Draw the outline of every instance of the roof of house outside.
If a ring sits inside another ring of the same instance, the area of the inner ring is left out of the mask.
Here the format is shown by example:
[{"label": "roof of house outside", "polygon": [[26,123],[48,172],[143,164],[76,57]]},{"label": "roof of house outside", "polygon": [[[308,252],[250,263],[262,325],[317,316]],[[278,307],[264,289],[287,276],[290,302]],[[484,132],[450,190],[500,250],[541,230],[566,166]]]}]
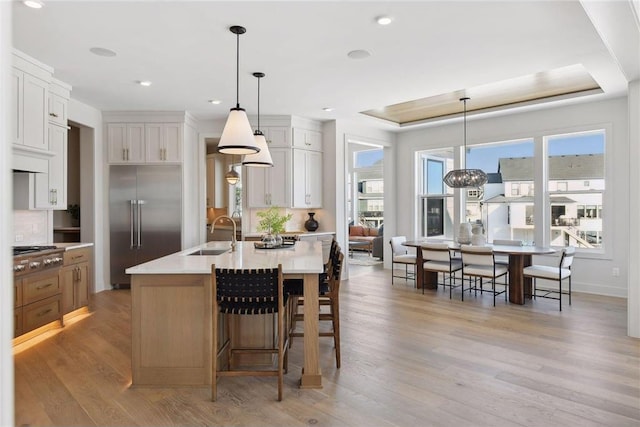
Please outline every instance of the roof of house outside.
[{"label": "roof of house outside", "polygon": [[[485,203],[496,203],[494,204],[503,203],[503,204],[510,203],[534,203],[534,197],[530,196],[508,197],[503,196],[505,195],[499,195],[486,200],[485,199]],[[570,198],[563,196],[553,196],[549,198],[551,204],[564,204],[575,203],[576,201]]]},{"label": "roof of house outside", "polygon": [[[604,179],[604,154],[589,154],[587,155],[571,155],[549,156],[549,180],[555,180],[559,181],[568,180],[595,179]],[[525,157],[521,158],[499,158],[499,172],[501,173],[503,182],[514,181],[533,181],[534,177],[534,161],[533,157]]]}]

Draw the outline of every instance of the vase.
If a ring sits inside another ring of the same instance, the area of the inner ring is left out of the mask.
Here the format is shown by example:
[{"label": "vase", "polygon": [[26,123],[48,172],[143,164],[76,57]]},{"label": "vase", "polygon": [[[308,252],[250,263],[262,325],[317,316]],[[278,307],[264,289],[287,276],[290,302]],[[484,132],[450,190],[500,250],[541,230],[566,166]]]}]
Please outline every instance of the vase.
[{"label": "vase", "polygon": [[483,233],[483,225],[478,223],[473,225],[472,230],[471,244],[475,246],[482,246],[486,244],[486,239]]},{"label": "vase", "polygon": [[276,246],[276,240],[274,235],[270,233],[266,233],[268,234],[263,235],[261,239],[262,242],[266,247],[271,248]]},{"label": "vase", "polygon": [[460,224],[459,229],[457,241],[461,244],[467,244],[471,243],[472,233],[471,223],[465,222]]},{"label": "vase", "polygon": [[304,226],[306,230],[312,232],[317,230],[319,225],[318,221],[314,219],[315,212],[308,212],[309,218],[305,221]]}]

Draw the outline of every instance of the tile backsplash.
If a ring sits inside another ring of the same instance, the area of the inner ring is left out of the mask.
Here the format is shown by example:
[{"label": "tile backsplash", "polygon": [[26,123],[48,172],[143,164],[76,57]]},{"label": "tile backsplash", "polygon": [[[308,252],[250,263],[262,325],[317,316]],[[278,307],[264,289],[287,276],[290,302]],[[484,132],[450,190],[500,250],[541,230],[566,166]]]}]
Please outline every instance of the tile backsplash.
[{"label": "tile backsplash", "polygon": [[24,210],[14,210],[14,240],[12,244],[16,246],[31,245],[38,245],[47,244],[48,237],[47,232],[48,211]]}]

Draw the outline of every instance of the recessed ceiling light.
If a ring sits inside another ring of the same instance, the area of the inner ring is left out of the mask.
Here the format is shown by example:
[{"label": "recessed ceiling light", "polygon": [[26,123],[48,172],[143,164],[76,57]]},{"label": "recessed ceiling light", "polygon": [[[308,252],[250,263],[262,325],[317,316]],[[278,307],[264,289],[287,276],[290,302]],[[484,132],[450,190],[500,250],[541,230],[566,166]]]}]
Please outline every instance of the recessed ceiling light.
[{"label": "recessed ceiling light", "polygon": [[379,16],[376,18],[376,22],[380,25],[384,26],[389,25],[392,21],[393,20],[391,17],[384,15],[383,16]]},{"label": "recessed ceiling light", "polygon": [[208,102],[215,105],[221,104],[222,101],[221,100],[213,99],[211,100],[208,101]]},{"label": "recessed ceiling light", "polygon": [[147,86],[151,86],[152,82],[150,81],[138,81],[138,84],[142,86],[149,87]]},{"label": "recessed ceiling light", "polygon": [[37,0],[26,0],[22,3],[26,6],[31,8],[38,9],[42,8],[44,5],[41,1]]},{"label": "recessed ceiling light", "polygon": [[116,52],[113,51],[105,48],[99,47],[93,47],[89,49],[92,53],[99,56],[108,57],[112,57],[116,56]]},{"label": "recessed ceiling light", "polygon": [[331,107],[325,107],[324,106],[323,111],[328,112],[334,111],[333,110],[333,108]]},{"label": "recessed ceiling light", "polygon": [[351,51],[347,54],[348,57],[352,59],[363,59],[367,58],[372,55],[369,51],[360,49],[359,50],[355,50]]}]

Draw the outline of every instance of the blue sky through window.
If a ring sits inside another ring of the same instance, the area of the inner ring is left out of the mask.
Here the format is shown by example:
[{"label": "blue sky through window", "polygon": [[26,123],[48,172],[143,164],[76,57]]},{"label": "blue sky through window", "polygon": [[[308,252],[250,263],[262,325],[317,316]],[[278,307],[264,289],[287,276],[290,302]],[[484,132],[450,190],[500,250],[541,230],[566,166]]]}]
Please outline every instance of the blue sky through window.
[{"label": "blue sky through window", "polygon": [[374,149],[376,150],[359,151],[355,153],[355,168],[363,168],[370,167],[382,162],[383,156],[383,149]]},{"label": "blue sky through window", "polygon": [[[501,158],[507,158],[534,157],[534,144],[532,139],[527,141],[504,144],[468,148],[467,159],[467,168],[477,168],[489,173],[495,173],[498,169],[498,160]],[[584,154],[600,154],[604,153],[604,132],[586,134],[561,136],[549,138],[548,152],[550,156]]]}]

